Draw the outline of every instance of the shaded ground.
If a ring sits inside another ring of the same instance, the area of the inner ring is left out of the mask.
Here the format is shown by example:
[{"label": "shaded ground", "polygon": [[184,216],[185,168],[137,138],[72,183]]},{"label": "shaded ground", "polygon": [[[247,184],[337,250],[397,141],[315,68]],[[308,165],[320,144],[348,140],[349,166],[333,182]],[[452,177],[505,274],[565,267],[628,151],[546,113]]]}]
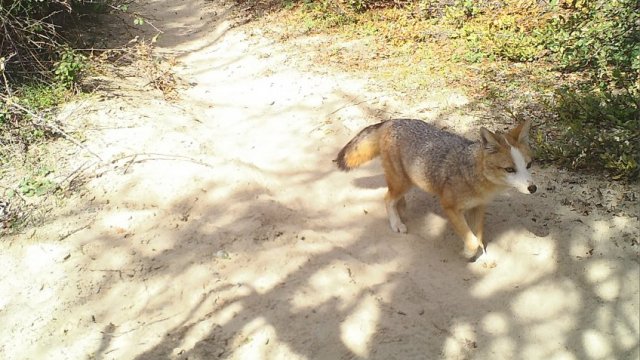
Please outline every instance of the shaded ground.
[{"label": "shaded ground", "polygon": [[45,225],[2,241],[0,287],[0,357],[7,359],[80,358],[119,359],[261,359],[467,359],[638,359],[640,331],[638,228],[637,190],[622,189],[613,184],[601,188],[595,180],[552,169],[534,169],[541,193],[533,197],[509,192],[489,206],[486,227],[489,251],[498,264],[495,268],[465,262],[459,255],[463,244],[452,233],[434,199],[416,191],[410,193],[406,215],[409,235],[390,233],[382,200],[385,188],[377,162],[348,174],[337,172],[332,161],[340,147],[365,125],[389,117],[422,117],[473,136],[478,120],[464,112],[468,104],[464,95],[442,90],[418,103],[399,99],[363,79],[315,66],[304,53],[304,39],[282,45],[262,36],[260,29],[250,25],[232,29],[224,8],[195,0],[174,1],[156,0],[143,6],[165,33],[159,39],[159,52],[177,57],[176,71],[188,85],[179,90],[179,100],[170,101],[140,85],[139,79],[120,79],[102,98],[71,104],[62,114],[86,130],[86,146],[105,160],[101,161],[79,148],[69,160],[71,169],[85,163],[93,169],[83,189],[56,212]]}]

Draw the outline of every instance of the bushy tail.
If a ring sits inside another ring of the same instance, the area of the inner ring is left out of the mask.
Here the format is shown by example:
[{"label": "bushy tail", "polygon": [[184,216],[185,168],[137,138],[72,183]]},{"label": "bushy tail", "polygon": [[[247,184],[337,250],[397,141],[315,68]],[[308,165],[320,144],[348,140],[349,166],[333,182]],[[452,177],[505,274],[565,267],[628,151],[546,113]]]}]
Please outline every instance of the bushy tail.
[{"label": "bushy tail", "polygon": [[338,154],[336,161],[339,168],[344,171],[348,171],[361,165],[375,158],[380,154],[379,139],[379,128],[385,123],[383,122],[366,127],[362,130],[350,141],[344,146]]}]

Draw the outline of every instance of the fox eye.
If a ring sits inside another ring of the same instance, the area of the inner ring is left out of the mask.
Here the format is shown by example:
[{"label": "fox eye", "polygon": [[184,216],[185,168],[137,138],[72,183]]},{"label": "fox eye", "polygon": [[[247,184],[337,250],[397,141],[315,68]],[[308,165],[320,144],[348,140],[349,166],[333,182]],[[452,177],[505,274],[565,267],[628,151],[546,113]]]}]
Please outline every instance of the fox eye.
[{"label": "fox eye", "polygon": [[509,173],[515,173],[516,170],[512,167],[507,167],[503,169],[505,170],[505,171]]},{"label": "fox eye", "polygon": [[532,162],[531,160],[528,164],[527,162],[526,168],[528,169],[532,166]]}]

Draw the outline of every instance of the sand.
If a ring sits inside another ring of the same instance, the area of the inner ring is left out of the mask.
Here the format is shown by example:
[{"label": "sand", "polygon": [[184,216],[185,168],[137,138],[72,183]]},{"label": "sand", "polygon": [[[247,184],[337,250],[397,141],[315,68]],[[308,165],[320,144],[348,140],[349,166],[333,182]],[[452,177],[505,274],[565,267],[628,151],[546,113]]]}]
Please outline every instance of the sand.
[{"label": "sand", "polygon": [[412,106],[368,78],[317,66],[298,43],[282,44],[266,36],[254,23],[236,27],[223,6],[197,0],[170,1],[158,0],[139,5],[163,33],[158,39],[157,54],[176,57],[175,73],[185,82],[174,101],[134,79],[118,79],[122,87],[68,105],[59,115],[85,131],[84,145],[102,158],[67,143],[70,170],[87,163],[87,181],[40,226],[1,240],[0,248],[0,359],[619,359],[640,359],[638,210],[635,190],[557,169],[534,166],[539,192],[529,196],[512,191],[498,197],[488,208],[485,237],[492,262],[469,263],[461,256],[462,242],[453,233],[434,198],[416,190],[409,192],[405,214],[409,234],[397,234],[390,231],[383,204],[385,185],[378,161],[349,173],[338,172],[332,161],[341,147],[364,126],[389,117],[418,117],[431,120],[476,137],[475,119],[449,110],[463,109],[467,99],[456,91],[441,92]]}]

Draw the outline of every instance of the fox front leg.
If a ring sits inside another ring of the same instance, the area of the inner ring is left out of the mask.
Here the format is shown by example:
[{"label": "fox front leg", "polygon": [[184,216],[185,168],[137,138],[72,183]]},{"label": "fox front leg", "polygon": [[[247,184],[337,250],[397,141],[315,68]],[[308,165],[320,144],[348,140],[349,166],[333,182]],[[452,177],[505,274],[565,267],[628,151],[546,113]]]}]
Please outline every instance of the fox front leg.
[{"label": "fox front leg", "polygon": [[475,259],[478,252],[479,247],[484,255],[484,247],[482,243],[469,227],[462,211],[458,209],[443,206],[443,210],[449,219],[454,231],[464,242],[464,256],[471,259]]},{"label": "fox front leg", "polygon": [[485,205],[480,205],[476,207],[469,210],[469,219],[471,224],[472,230],[476,236],[484,252],[485,248],[483,242],[484,217],[486,210]]}]

